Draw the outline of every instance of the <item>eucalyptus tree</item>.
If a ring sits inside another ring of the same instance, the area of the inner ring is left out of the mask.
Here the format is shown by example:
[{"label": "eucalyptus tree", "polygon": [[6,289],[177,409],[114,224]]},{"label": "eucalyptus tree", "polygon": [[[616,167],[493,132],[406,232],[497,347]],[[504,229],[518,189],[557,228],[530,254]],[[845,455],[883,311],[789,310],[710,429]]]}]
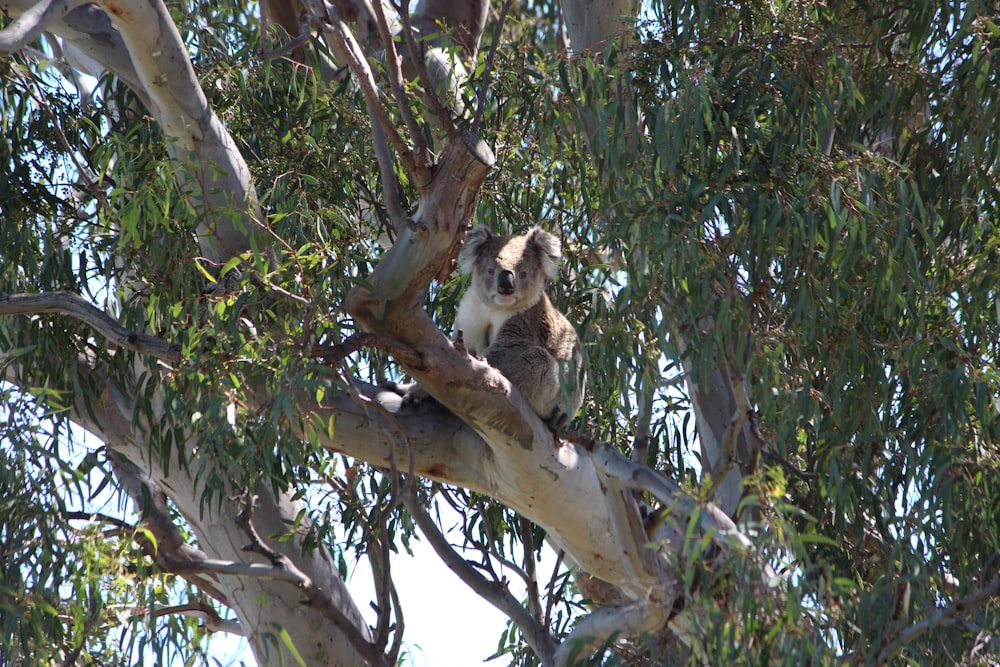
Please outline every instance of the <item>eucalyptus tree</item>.
[{"label": "eucalyptus tree", "polygon": [[[471,587],[511,619],[495,650],[514,664],[931,663],[996,661],[1000,539],[997,239],[1000,30],[993,5],[701,3],[421,1],[413,10],[355,0],[322,3],[270,0],[259,9],[208,3],[8,1],[1,33],[4,180],[0,181],[0,344],[6,404],[0,472],[3,655],[13,663],[128,663],[152,651],[189,660],[205,652],[207,631],[244,634],[260,664],[395,665],[407,640],[389,555],[422,538]],[[461,285],[452,268],[465,231],[474,223],[514,232],[539,223],[563,240],[563,274],[549,292],[578,328],[588,356],[589,400],[569,429],[553,433],[505,378],[448,336]],[[375,625],[368,625],[342,579],[353,558],[369,558],[375,577]],[[407,375],[435,400],[405,404],[392,385]],[[546,541],[566,566],[548,579],[535,565]],[[458,512],[462,545],[451,546],[439,509]],[[524,600],[512,595],[507,575],[524,579]]]}]

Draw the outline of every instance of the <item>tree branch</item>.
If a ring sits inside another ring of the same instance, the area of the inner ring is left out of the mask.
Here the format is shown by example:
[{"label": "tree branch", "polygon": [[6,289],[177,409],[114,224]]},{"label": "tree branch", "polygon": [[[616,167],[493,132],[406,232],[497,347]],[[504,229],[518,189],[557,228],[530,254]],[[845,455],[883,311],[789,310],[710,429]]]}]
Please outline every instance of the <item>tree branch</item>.
[{"label": "tree branch", "polygon": [[722,447],[716,464],[711,471],[711,494],[714,494],[733,466],[736,456],[738,441],[744,426],[752,414],[753,409],[746,388],[746,380],[743,374],[737,372],[735,356],[731,348],[727,346],[726,353],[726,364],[730,388],[736,407],[723,438]]},{"label": "tree branch", "polygon": [[[262,555],[270,561],[270,565],[251,563],[225,563],[214,561],[210,564],[214,573],[256,576],[286,581],[295,585],[305,596],[308,604],[334,623],[349,641],[352,647],[374,667],[390,667],[386,657],[374,644],[366,639],[354,624],[340,609],[336,601],[314,583],[307,574],[295,566],[291,560],[267,546],[260,537],[252,523],[252,518],[255,498],[248,490],[243,497],[243,507],[236,518],[236,523],[246,534],[251,541],[243,550]],[[200,568],[205,567],[203,563],[195,565]]]},{"label": "tree branch", "polygon": [[594,649],[618,636],[635,636],[645,632],[651,632],[662,628],[669,615],[669,608],[660,601],[642,600],[623,605],[610,605],[597,609],[577,622],[573,630],[560,646],[556,654],[554,664],[558,667],[564,667],[585,659]]},{"label": "tree branch", "polygon": [[[409,100],[404,88],[401,66],[401,59],[395,48],[395,42],[389,28],[382,3],[378,1],[373,6],[377,19],[377,24],[385,52],[385,64],[392,90],[406,126],[410,133],[414,147],[413,152],[420,163],[429,163],[429,158],[426,141],[410,105]],[[399,12],[404,28],[404,33],[409,22],[407,8],[400,8]]]},{"label": "tree branch", "polygon": [[51,293],[0,295],[0,315],[28,315],[51,314],[64,315],[82,321],[106,338],[114,345],[122,347],[172,363],[181,360],[181,347],[154,336],[131,331],[123,327],[113,318],[75,293],[69,292],[49,292]]},{"label": "tree branch", "polygon": [[412,517],[442,561],[474,591],[510,618],[518,627],[526,640],[543,664],[550,665],[555,655],[556,643],[547,630],[537,619],[514,598],[506,588],[488,580],[478,572],[453,549],[425,509],[421,506],[415,494],[408,494],[404,501]]},{"label": "tree branch", "polygon": [[223,619],[216,610],[209,605],[198,603],[189,603],[180,605],[164,606],[151,605],[148,609],[138,611],[134,616],[139,617],[147,616],[151,618],[157,618],[172,615],[178,615],[195,618],[202,620],[205,628],[211,632],[224,632],[244,637],[248,636],[247,631],[237,619]]},{"label": "tree branch", "polygon": [[[339,56],[353,72],[369,105],[369,109],[374,112],[378,121],[407,171],[414,177],[418,190],[423,190],[430,182],[429,165],[422,161],[418,161],[389,118],[388,113],[381,101],[379,89],[367,60],[358,42],[335,10],[329,13],[330,25],[329,31],[335,36],[334,47]],[[409,108],[404,103],[402,108]]]},{"label": "tree branch", "polygon": [[0,32],[0,50],[9,53],[19,50],[36,39],[55,21],[61,19],[72,10],[84,4],[87,0],[42,0],[14,20]]},{"label": "tree branch", "polygon": [[909,643],[936,627],[960,623],[962,614],[976,610],[995,598],[1000,597],[1000,574],[982,587],[966,596],[957,600],[951,604],[939,609],[936,613],[902,630],[897,637],[880,651],[874,663],[876,665],[886,664],[889,660]]}]

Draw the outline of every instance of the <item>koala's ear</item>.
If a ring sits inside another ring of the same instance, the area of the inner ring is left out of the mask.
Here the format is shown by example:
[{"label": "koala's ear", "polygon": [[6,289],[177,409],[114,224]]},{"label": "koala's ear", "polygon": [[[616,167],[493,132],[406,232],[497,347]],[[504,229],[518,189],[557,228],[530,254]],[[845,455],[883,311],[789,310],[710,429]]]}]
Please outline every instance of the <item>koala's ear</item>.
[{"label": "koala's ear", "polygon": [[534,227],[526,234],[526,240],[528,247],[534,247],[539,254],[542,271],[548,279],[555,279],[561,255],[561,245],[558,238],[538,227]]},{"label": "koala's ear", "polygon": [[457,260],[460,273],[464,275],[470,275],[473,271],[477,259],[483,247],[494,236],[487,227],[478,227],[468,232]]}]

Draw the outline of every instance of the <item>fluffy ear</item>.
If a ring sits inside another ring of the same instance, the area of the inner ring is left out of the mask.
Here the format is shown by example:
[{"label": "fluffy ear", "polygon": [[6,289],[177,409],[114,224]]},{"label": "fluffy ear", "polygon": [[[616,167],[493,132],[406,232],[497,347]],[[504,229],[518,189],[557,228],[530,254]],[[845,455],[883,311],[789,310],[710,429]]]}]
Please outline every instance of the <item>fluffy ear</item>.
[{"label": "fluffy ear", "polygon": [[547,279],[555,279],[561,255],[561,245],[558,238],[538,227],[533,227],[526,235],[527,246],[535,249],[539,254],[542,270]]},{"label": "fluffy ear", "polygon": [[461,250],[457,258],[458,266],[460,273],[464,275],[471,275],[480,252],[485,244],[494,237],[491,231],[485,227],[478,227],[468,232]]}]

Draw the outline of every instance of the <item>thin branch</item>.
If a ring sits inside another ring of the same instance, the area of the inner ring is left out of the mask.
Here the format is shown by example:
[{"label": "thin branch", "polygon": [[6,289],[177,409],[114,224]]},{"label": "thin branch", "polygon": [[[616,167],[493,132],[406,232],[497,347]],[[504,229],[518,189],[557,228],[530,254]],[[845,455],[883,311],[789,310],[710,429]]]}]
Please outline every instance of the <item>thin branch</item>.
[{"label": "thin branch", "polygon": [[488,580],[473,567],[453,549],[425,509],[420,504],[415,494],[408,494],[405,499],[406,506],[414,520],[438,555],[446,565],[475,592],[509,617],[518,627],[526,640],[543,664],[552,664],[556,649],[556,642],[546,630],[510,593],[506,588]]},{"label": "thin branch", "polygon": [[447,134],[452,134],[458,130],[451,115],[441,102],[438,96],[438,83],[432,81],[426,67],[425,52],[424,48],[415,41],[409,14],[402,2],[396,6],[399,13],[403,28],[403,33],[410,55],[410,61],[417,74],[417,78],[423,88],[433,114],[442,122]]},{"label": "thin branch", "polygon": [[[410,133],[414,147],[413,152],[422,163],[428,163],[428,148],[421,128],[410,106],[408,97],[404,88],[401,67],[401,58],[396,50],[394,41],[386,19],[384,8],[381,1],[377,1],[373,5],[377,20],[377,25],[385,50],[385,66],[389,77],[390,85],[405,123]],[[398,11],[405,27],[409,25],[408,12],[402,8]]]},{"label": "thin branch", "polygon": [[416,180],[420,187],[424,187],[430,182],[427,165],[416,161],[413,154],[389,118],[388,113],[380,99],[381,92],[376,83],[373,74],[361,48],[348,27],[344,24],[336,10],[331,6],[329,29],[326,25],[320,24],[321,28],[334,34],[338,39],[337,43],[339,54],[354,74],[369,104],[369,108],[375,112],[374,122],[378,122],[383,128],[389,141],[396,151],[405,168]]},{"label": "thin branch", "polygon": [[506,17],[513,3],[513,0],[505,0],[500,11],[490,50],[487,57],[483,78],[478,93],[477,107],[470,131],[474,134],[478,134],[480,125],[484,114],[486,98],[489,87],[495,59],[498,48],[502,30]]},{"label": "thin branch", "polygon": [[382,199],[388,213],[392,229],[397,233],[407,216],[399,203],[400,195],[400,184],[395,172],[392,155],[388,144],[386,132],[381,123],[375,122],[375,113],[370,102],[366,97],[366,103],[369,115],[373,122],[371,126],[373,147],[379,167],[383,190]]},{"label": "thin branch", "polygon": [[890,659],[910,642],[937,627],[962,623],[961,615],[979,608],[986,604],[995,598],[1000,597],[1000,574],[981,588],[945,607],[941,608],[933,615],[904,629],[897,637],[880,651],[874,664],[879,665],[887,663]]},{"label": "thin branch", "polygon": [[164,606],[153,605],[147,609],[137,611],[134,616],[138,618],[145,616],[152,618],[174,615],[178,615],[200,619],[203,623],[204,628],[212,632],[223,632],[245,637],[249,634],[237,619],[223,619],[216,610],[209,605],[200,603],[190,603],[180,605]]},{"label": "thin branch", "polygon": [[537,577],[537,570],[535,560],[535,547],[532,523],[524,518],[519,516],[519,524],[524,552],[525,576],[529,609],[535,618],[541,621],[542,614]]},{"label": "thin branch", "polygon": [[554,594],[556,581],[559,577],[559,573],[565,554],[564,550],[559,550],[547,588],[546,603],[546,608],[543,623],[543,627],[548,628],[551,624],[551,615],[555,601]]},{"label": "thin branch", "polygon": [[306,353],[309,358],[317,358],[324,359],[328,365],[339,364],[346,357],[363,348],[374,348],[390,354],[401,363],[422,368],[423,364],[419,353],[413,348],[397,342],[389,337],[367,332],[360,332],[351,335],[341,343],[330,345],[323,345],[317,344],[310,346]]},{"label": "thin branch", "polygon": [[51,292],[38,294],[28,294],[0,295],[0,315],[24,315],[57,314],[72,317],[85,323],[109,340],[112,344],[169,362],[179,361],[181,357],[181,347],[154,336],[131,331],[123,327],[113,318],[74,292]]},{"label": "thin branch", "polygon": [[[187,543],[171,517],[165,494],[149,476],[130,462],[121,454],[110,448],[105,450],[108,461],[124,491],[132,500],[141,516],[144,528],[150,532],[155,542],[145,538],[143,533],[135,533],[134,538],[147,555],[163,570],[170,572],[176,564],[208,561],[205,553]],[[232,603],[219,588],[214,577],[207,577],[205,572],[176,572],[189,583],[227,607]]]},{"label": "thin branch", "polygon": [[305,596],[308,604],[330,620],[342,631],[352,647],[372,665],[376,667],[390,667],[386,657],[377,647],[365,638],[357,626],[349,620],[329,595],[312,581],[308,575],[299,569],[288,559],[265,544],[252,524],[252,516],[255,499],[248,490],[243,497],[243,508],[236,517],[236,523],[247,535],[250,542],[243,550],[262,555],[270,561],[270,565],[261,564],[227,563],[219,561],[212,561],[216,573],[246,575],[285,581],[294,584]]},{"label": "thin branch", "polygon": [[[376,594],[378,619],[373,645],[380,653],[384,653],[391,633],[395,629],[396,640],[402,635],[402,620],[396,591],[392,581],[387,524],[388,511],[377,507],[372,511],[377,514],[378,527],[379,531],[374,540],[374,547],[368,549],[368,555],[371,565],[373,581]],[[397,620],[396,626],[390,626],[390,619],[394,613]],[[390,655],[390,662],[395,665],[396,655]],[[393,641],[394,648],[398,641]]]}]

